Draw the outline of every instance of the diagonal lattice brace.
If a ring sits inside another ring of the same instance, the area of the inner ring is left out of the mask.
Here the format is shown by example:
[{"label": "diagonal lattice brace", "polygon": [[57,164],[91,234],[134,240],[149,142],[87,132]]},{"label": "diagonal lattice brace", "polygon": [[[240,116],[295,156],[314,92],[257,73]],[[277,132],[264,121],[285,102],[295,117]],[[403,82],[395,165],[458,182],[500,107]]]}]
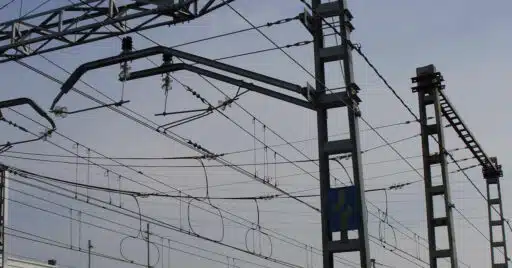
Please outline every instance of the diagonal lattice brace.
[{"label": "diagonal lattice brace", "polygon": [[82,0],[78,3],[69,5],[5,22],[0,23],[0,63],[22,58],[105,39],[133,32],[138,32],[162,26],[167,26],[192,20],[198,18],[219,8],[235,0],[187,0],[171,1],[135,0],[128,4],[117,5],[115,0]]}]

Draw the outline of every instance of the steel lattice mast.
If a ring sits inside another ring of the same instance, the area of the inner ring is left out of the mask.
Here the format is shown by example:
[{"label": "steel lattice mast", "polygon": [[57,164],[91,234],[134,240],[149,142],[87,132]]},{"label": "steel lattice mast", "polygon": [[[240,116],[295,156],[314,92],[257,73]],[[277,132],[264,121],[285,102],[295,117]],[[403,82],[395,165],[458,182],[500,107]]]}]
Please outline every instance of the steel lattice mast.
[{"label": "steel lattice mast", "polygon": [[173,1],[151,0],[135,0],[128,4],[117,5],[115,0],[85,0],[78,3],[8,21],[0,24],[0,63],[75,46],[134,32],[138,32],[162,26],[172,25],[189,21],[198,18],[235,0],[185,0]]}]

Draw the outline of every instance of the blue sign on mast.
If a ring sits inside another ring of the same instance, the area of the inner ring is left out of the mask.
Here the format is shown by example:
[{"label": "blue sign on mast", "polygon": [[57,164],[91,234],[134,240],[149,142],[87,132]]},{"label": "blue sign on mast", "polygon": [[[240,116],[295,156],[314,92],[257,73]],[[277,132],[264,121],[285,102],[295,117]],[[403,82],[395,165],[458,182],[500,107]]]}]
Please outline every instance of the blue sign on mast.
[{"label": "blue sign on mast", "polygon": [[329,215],[329,227],[331,232],[337,232],[344,231],[357,230],[360,225],[360,211],[358,210],[357,195],[357,191],[355,186],[347,186],[349,187],[331,188],[328,193],[329,209],[328,217]]}]

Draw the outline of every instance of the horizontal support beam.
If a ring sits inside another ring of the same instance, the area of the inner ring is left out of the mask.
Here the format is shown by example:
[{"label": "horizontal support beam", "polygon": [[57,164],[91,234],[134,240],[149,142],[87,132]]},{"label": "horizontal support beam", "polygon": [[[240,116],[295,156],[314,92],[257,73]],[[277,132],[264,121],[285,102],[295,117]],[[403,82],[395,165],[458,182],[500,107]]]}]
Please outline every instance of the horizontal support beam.
[{"label": "horizontal support beam", "polygon": [[296,93],[302,94],[305,90],[304,88],[298,85],[281,80],[244,69],[223,63],[178,50],[162,46],[157,46],[131,52],[122,53],[119,55],[85,63],[77,68],[64,83],[61,87],[61,91],[52,103],[51,110],[52,110],[61,97],[72,89],[73,87],[84,74],[89,71],[130,61],[146,57],[157,55],[165,55],[191,61],[197,64],[201,64],[207,66],[223,71],[248,78],[271,85],[281,88],[289,90]]},{"label": "horizontal support beam", "polygon": [[349,106],[351,106],[355,100],[356,104],[361,102],[361,101],[356,95],[352,98],[349,97],[346,91],[342,91],[344,92],[340,92],[325,94],[320,94],[316,97],[315,104],[320,108],[330,109],[333,108],[339,108]]},{"label": "horizontal support beam", "polygon": [[329,252],[333,253],[352,252],[359,251],[361,247],[361,243],[359,239],[350,239],[346,241],[337,240],[339,241],[329,241],[327,247]]},{"label": "horizontal support beam", "polygon": [[449,258],[451,255],[451,250],[447,249],[443,249],[445,250],[436,250],[435,253],[435,258]]},{"label": "horizontal support beam", "polygon": [[345,58],[343,47],[342,45],[337,45],[339,46],[328,47],[320,49],[319,54],[320,58],[325,62],[329,62],[336,61],[344,60]]},{"label": "horizontal support beam", "polygon": [[497,205],[500,204],[501,200],[500,198],[490,198],[489,200],[488,198],[489,204],[493,205]]},{"label": "horizontal support beam", "polygon": [[158,67],[148,69],[134,72],[130,74],[127,80],[134,80],[170,72],[185,70],[234,85],[274,98],[300,106],[309,109],[314,110],[315,108],[311,103],[288,95],[284,94],[241,80],[233,78],[208,70],[203,69],[189,64],[180,63],[178,64],[169,64]]},{"label": "horizontal support beam", "polygon": [[503,247],[505,246],[505,242],[503,241],[500,241],[496,242],[492,242],[491,246],[494,247]]},{"label": "horizontal support beam", "polygon": [[328,2],[320,4],[315,11],[316,13],[325,18],[342,16],[341,15],[343,14],[343,10],[341,9],[341,5],[336,1],[332,2]]},{"label": "horizontal support beam", "polygon": [[350,153],[353,151],[353,144],[351,139],[346,139],[344,140],[330,141],[326,142],[324,148],[324,152],[329,155],[341,154]]},{"label": "horizontal support beam", "polygon": [[441,217],[439,218],[434,218],[433,220],[433,224],[435,227],[446,226],[448,225],[448,218],[446,217]]},{"label": "horizontal support beam", "polygon": [[499,220],[491,220],[490,223],[491,226],[501,226],[503,223],[503,221]]},{"label": "horizontal support beam", "polygon": [[430,187],[429,192],[430,194],[434,196],[438,195],[442,195],[446,193],[446,189],[445,185],[438,185]]}]

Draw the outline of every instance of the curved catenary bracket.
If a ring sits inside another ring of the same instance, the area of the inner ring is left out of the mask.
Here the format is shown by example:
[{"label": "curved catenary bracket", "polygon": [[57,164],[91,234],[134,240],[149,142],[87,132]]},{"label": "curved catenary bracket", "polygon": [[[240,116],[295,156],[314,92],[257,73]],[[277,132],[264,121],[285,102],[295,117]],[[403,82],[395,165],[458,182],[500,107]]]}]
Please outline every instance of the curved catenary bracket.
[{"label": "curved catenary bracket", "polygon": [[61,87],[61,91],[53,101],[51,109],[53,109],[62,96],[70,91],[82,76],[84,74],[89,71],[126,62],[156,55],[162,55],[179,58],[210,67],[215,69],[251,79],[260,82],[280,88],[299,94],[308,99],[307,101],[284,94],[250,83],[223,75],[188,64],[179,64],[165,63],[158,67],[131,73],[126,77],[126,81],[164,73],[181,70],[187,70],[193,72],[229,83],[275,98],[301,106],[315,111],[316,104],[333,108],[346,106],[346,103],[353,102],[348,97],[346,92],[340,92],[329,94],[321,94],[317,96],[314,89],[310,87],[305,87],[268,76],[237,67],[199,56],[163,46],[156,46],[149,48],[131,52],[125,52],[113,57],[106,58],[86,63],[77,68],[65,82]]},{"label": "curved catenary bracket", "polygon": [[194,65],[182,63],[176,64],[169,64],[158,67],[131,73],[127,80],[134,80],[169,72],[174,72],[184,70],[205,76],[250,90],[262,94],[288,102],[310,109],[314,106],[309,102],[284,94],[274,91],[268,89],[242,80],[233,78],[214,72],[194,66]]},{"label": "curved catenary bracket", "polygon": [[[47,120],[52,127],[40,136],[36,138],[22,141],[14,142],[9,142],[5,144],[0,144],[0,147],[8,146],[9,147],[13,145],[31,142],[40,140],[50,135],[54,131],[56,130],[56,126],[54,122],[48,114],[42,109],[32,100],[28,98],[18,98],[2,101],[0,101],[0,109],[17,106],[24,105],[28,105],[34,110],[42,117]],[[0,110],[0,119],[6,121],[3,116]]]}]

